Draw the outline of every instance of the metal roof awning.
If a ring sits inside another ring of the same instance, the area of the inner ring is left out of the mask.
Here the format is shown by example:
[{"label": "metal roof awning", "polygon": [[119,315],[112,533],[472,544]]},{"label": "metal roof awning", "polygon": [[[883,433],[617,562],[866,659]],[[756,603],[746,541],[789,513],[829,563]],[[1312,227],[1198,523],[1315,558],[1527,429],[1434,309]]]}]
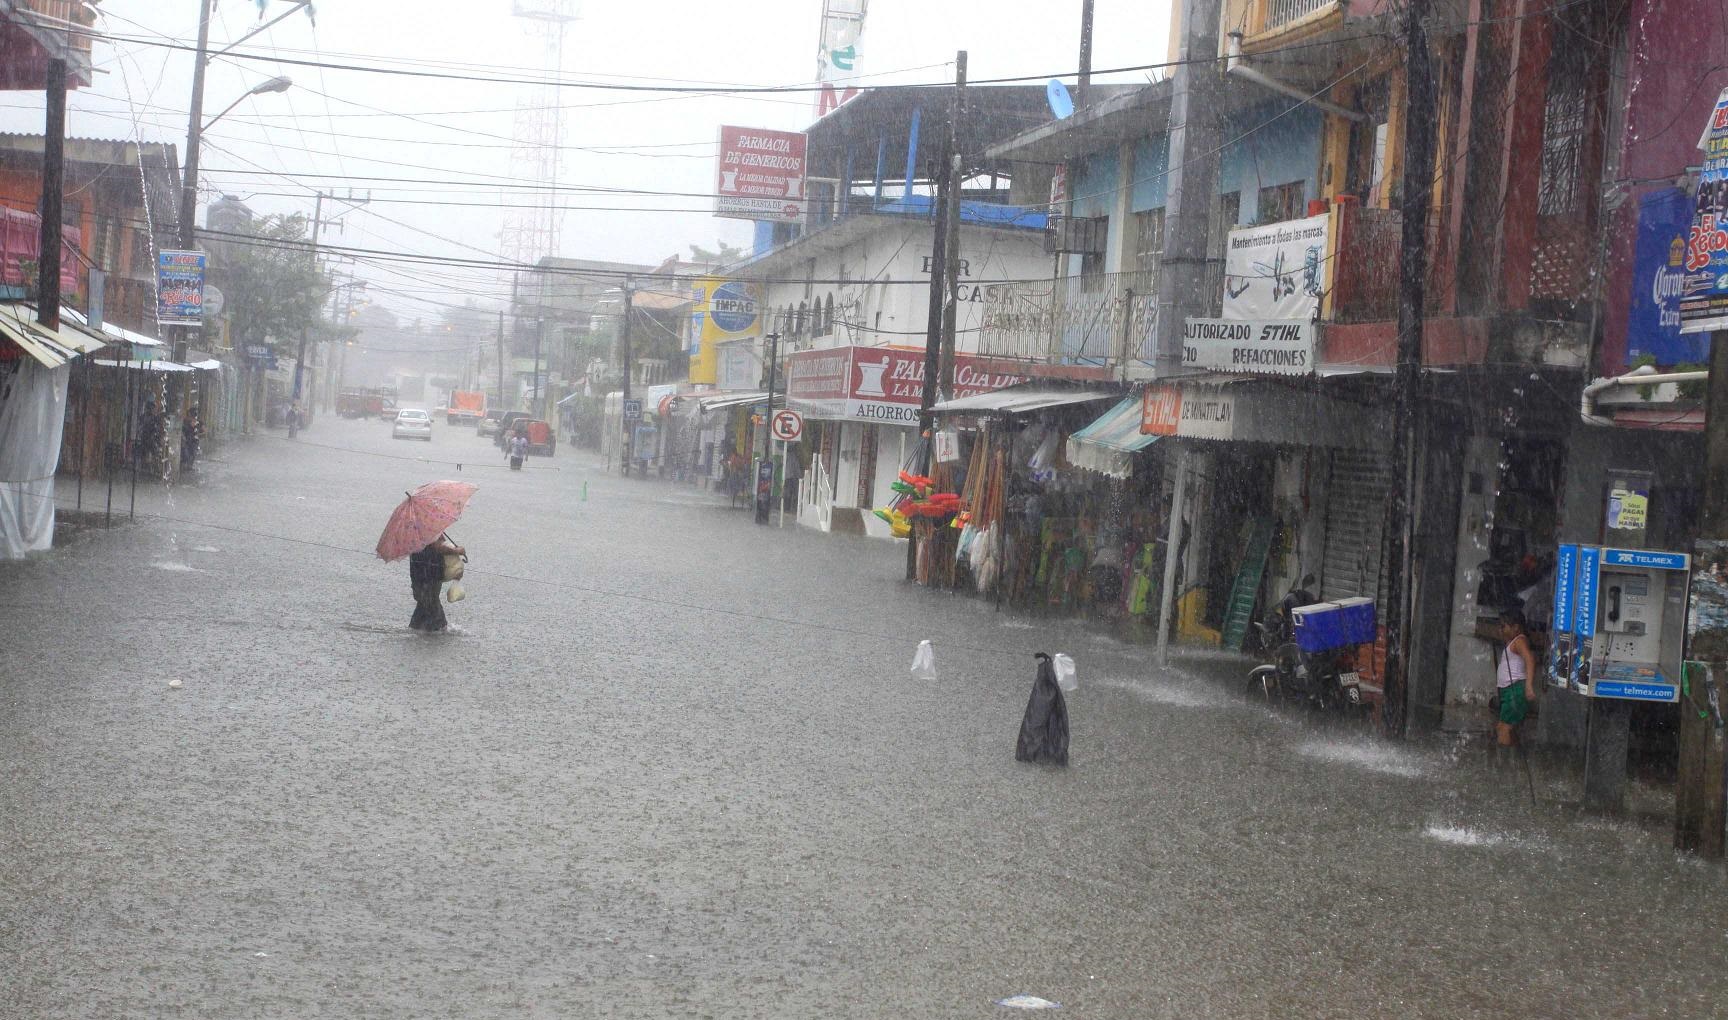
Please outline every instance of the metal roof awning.
[{"label": "metal roof awning", "polygon": [[932,407],[932,413],[958,414],[1007,415],[1024,414],[1057,407],[1118,399],[1120,392],[1083,389],[1063,389],[1041,386],[1020,386],[1007,388],[939,402]]},{"label": "metal roof awning", "polygon": [[75,352],[70,351],[32,331],[19,321],[6,316],[0,316],[0,337],[11,342],[44,367],[51,369],[61,367],[77,356]]},{"label": "metal roof awning", "polygon": [[[769,394],[765,391],[746,393],[724,393],[700,398],[699,403],[701,410],[705,412],[764,402],[768,399]],[[785,394],[776,394],[776,400],[783,400]]]},{"label": "metal roof awning", "polygon": [[[136,332],[110,322],[104,322],[100,328],[103,334],[112,339],[126,342],[137,346],[152,347],[165,346],[163,341]],[[87,317],[75,309],[64,308],[61,315],[85,330],[95,329],[89,326]]]},{"label": "metal roof awning", "polygon": [[1067,458],[1074,466],[1120,478],[1128,477],[1133,454],[1149,446],[1158,439],[1158,435],[1142,434],[1142,398],[1137,394],[1130,394],[1093,422],[1072,434],[1067,441]]},{"label": "metal roof awning", "polygon": [[121,361],[97,359],[92,362],[97,366],[137,371],[171,373],[182,373],[195,371],[195,367],[163,360],[139,361],[135,360]]},{"label": "metal roof awning", "polygon": [[194,370],[203,371],[220,371],[223,367],[221,362],[216,359],[208,359],[190,363],[189,367]]}]

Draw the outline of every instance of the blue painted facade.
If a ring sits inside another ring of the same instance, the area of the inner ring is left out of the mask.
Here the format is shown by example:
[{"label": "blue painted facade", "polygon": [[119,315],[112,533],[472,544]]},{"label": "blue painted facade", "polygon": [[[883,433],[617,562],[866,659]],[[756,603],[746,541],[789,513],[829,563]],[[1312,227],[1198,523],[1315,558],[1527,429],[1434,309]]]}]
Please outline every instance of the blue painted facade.
[{"label": "blue painted facade", "polygon": [[[1325,117],[1320,110],[1277,99],[1242,112],[1226,130],[1230,140],[1221,154],[1217,194],[1239,193],[1238,226],[1258,222],[1260,189],[1302,181],[1305,202],[1321,197],[1318,177]],[[1128,187],[1131,213],[1159,209],[1167,204],[1169,164],[1168,135],[1158,133],[1132,143],[1132,175],[1125,186],[1121,180],[1119,148],[1112,146],[1071,162],[1071,214],[1078,217],[1109,217],[1108,236],[1112,252],[1117,248],[1122,225],[1114,215],[1119,188]],[[1078,275],[1081,263],[1078,256],[1067,259],[1067,274]]]}]

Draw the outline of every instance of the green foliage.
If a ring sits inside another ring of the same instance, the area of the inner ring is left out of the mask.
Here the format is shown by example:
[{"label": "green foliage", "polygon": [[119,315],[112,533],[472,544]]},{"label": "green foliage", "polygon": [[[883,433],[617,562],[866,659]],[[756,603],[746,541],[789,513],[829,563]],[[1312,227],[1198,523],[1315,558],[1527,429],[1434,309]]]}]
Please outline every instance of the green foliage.
[{"label": "green foliage", "polygon": [[715,248],[711,249],[697,244],[689,245],[692,261],[702,263],[728,264],[743,256],[744,251],[741,247],[732,245],[717,239]]},{"label": "green foliage", "polygon": [[219,272],[226,301],[232,339],[235,344],[288,344],[298,341],[302,330],[309,330],[313,339],[329,339],[322,320],[322,308],[329,289],[328,279],[319,269],[311,252],[303,243],[307,235],[308,217],[297,215],[265,217],[255,222],[251,241],[223,245]]}]

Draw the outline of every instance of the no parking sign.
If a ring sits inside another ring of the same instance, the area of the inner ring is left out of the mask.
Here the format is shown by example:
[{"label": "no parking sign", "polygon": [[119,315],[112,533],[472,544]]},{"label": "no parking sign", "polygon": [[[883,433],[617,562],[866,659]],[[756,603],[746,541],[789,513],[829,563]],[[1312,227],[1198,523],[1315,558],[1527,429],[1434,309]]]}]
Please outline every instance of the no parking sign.
[{"label": "no parking sign", "polygon": [[770,424],[771,433],[774,438],[783,442],[794,442],[800,439],[803,427],[803,418],[799,412],[790,410],[781,410],[773,413]]}]

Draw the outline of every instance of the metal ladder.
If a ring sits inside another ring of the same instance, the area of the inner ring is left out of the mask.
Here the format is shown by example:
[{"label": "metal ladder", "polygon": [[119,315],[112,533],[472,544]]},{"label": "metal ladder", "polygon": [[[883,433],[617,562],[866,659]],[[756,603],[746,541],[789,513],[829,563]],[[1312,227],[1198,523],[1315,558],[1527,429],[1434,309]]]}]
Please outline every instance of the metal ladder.
[{"label": "metal ladder", "polygon": [[1248,631],[1261,583],[1275,528],[1275,520],[1268,516],[1255,519],[1245,552],[1226,605],[1222,629],[1221,648],[1232,651],[1241,651]]}]

